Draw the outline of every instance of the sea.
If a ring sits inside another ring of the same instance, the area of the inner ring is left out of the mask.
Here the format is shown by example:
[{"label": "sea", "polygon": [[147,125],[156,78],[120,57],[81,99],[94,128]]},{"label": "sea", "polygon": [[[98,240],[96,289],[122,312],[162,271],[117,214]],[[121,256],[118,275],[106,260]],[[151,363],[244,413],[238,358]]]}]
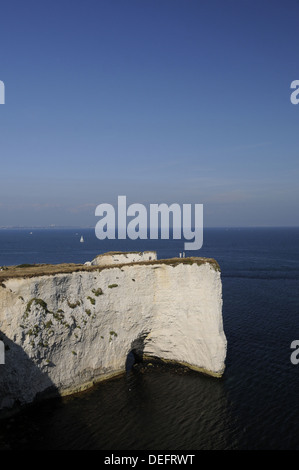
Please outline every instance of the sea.
[{"label": "sea", "polygon": [[[56,398],[27,407],[18,414],[0,420],[0,448],[12,450],[103,450],[107,451],[136,450],[174,451],[199,450],[299,450],[299,366],[291,360],[293,341],[299,340],[299,228],[205,228],[202,248],[195,252],[186,252],[186,256],[201,256],[215,258],[221,267],[223,298],[223,321],[227,344],[226,368],[223,377],[219,379],[177,367],[156,364],[145,366],[132,364],[122,376],[98,384],[87,391],[63,398]],[[0,230],[0,266],[28,263],[83,263],[106,251],[135,251],[156,250],[159,259],[175,257],[184,251],[184,240],[98,240],[93,229],[5,229]],[[85,243],[79,243],[82,235]]]}]

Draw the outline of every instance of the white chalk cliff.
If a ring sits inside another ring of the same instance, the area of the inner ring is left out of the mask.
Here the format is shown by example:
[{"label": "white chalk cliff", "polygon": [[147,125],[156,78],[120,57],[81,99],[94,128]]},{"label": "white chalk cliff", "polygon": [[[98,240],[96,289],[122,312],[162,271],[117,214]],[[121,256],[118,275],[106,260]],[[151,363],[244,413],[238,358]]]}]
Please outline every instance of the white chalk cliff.
[{"label": "white chalk cliff", "polygon": [[89,265],[104,266],[115,264],[126,264],[134,262],[157,260],[157,256],[156,252],[152,251],[147,251],[143,252],[110,252],[99,255],[92,261],[85,264]]},{"label": "white chalk cliff", "polygon": [[53,390],[63,396],[91,386],[98,381],[124,372],[128,353],[133,350],[146,358],[155,358],[187,365],[191,368],[218,377],[222,375],[225,367],[226,339],[223,329],[222,312],[222,287],[220,273],[216,261],[202,258],[194,258],[159,260],[158,259],[136,261],[114,265],[106,258],[107,266],[79,265],[66,269],[55,268],[53,272],[46,268],[15,268],[12,274],[1,271],[0,298],[0,339],[5,343],[5,364],[0,365],[0,409],[31,402],[41,394]]}]

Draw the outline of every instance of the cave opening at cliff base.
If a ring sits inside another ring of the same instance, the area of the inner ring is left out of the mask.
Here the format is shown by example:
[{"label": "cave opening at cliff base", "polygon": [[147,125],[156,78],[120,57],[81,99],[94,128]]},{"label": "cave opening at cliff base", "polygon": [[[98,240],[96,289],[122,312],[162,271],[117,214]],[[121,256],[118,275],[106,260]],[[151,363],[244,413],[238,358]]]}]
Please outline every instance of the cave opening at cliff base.
[{"label": "cave opening at cliff base", "polygon": [[135,360],[135,355],[133,351],[130,351],[127,356],[125,368],[126,372],[130,372],[134,365],[136,361]]},{"label": "cave opening at cliff base", "polygon": [[137,364],[143,362],[143,356],[145,337],[146,339],[147,334],[142,334],[135,340],[131,343],[131,347],[130,350],[127,355],[126,360],[125,368],[126,372],[128,372],[133,368],[134,364]]}]

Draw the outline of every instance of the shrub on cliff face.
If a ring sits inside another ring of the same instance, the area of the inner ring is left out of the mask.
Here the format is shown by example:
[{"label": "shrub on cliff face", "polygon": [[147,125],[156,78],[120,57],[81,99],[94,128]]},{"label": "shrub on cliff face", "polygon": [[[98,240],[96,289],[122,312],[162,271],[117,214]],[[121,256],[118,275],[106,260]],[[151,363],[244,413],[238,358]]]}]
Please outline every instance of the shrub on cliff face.
[{"label": "shrub on cliff face", "polygon": [[37,337],[40,331],[40,329],[39,325],[34,325],[33,328],[29,329],[27,332],[28,335],[31,336]]},{"label": "shrub on cliff face", "polygon": [[81,304],[79,300],[73,303],[71,303],[68,299],[67,303],[70,308],[74,309],[75,307],[80,305]]},{"label": "shrub on cliff face", "polygon": [[31,309],[33,303],[40,305],[45,312],[49,312],[48,311],[47,303],[45,302],[41,299],[37,298],[32,298],[27,304],[24,316],[27,317]]},{"label": "shrub on cliff face", "polygon": [[118,284],[112,284],[108,285],[108,288],[113,288],[118,287]]},{"label": "shrub on cliff face", "polygon": [[47,329],[49,329],[53,324],[51,320],[47,321],[45,324],[44,322],[44,327]]},{"label": "shrub on cliff face", "polygon": [[60,322],[64,319],[64,312],[60,309],[56,312],[48,312],[52,314],[54,319]]},{"label": "shrub on cliff face", "polygon": [[110,342],[111,342],[113,337],[117,337],[118,336],[116,332],[114,331],[110,331],[109,343]]},{"label": "shrub on cliff face", "polygon": [[103,292],[101,288],[97,288],[99,289],[92,289],[92,293],[93,292],[95,296],[103,295]]}]

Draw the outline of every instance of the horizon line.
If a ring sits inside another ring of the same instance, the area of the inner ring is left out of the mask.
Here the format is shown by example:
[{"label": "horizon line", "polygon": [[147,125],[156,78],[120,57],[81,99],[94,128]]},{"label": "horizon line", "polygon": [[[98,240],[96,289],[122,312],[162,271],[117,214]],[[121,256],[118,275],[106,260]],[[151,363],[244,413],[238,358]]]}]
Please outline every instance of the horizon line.
[{"label": "horizon line", "polygon": [[[74,229],[78,230],[95,229],[95,226],[88,226],[66,225],[53,225],[45,226],[41,225],[15,226],[13,225],[9,226],[0,226],[0,230],[11,230],[44,229],[52,230],[57,229]],[[299,224],[297,225],[232,225],[226,226],[222,225],[216,226],[206,226],[202,229],[231,229],[236,228],[234,229],[251,228],[299,228]],[[118,228],[116,225],[115,229],[117,230]],[[174,229],[171,226],[170,229]],[[194,227],[191,228],[194,229]]]}]

